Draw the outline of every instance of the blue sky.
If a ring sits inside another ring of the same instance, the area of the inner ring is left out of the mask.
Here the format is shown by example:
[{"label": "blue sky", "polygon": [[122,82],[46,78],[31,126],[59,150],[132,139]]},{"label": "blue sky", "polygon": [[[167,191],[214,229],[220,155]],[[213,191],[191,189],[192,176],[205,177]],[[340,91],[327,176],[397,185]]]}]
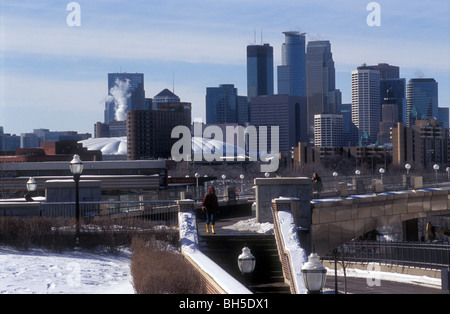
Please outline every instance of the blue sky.
[{"label": "blue sky", "polygon": [[368,0],[311,0],[307,1],[289,0],[208,0],[160,0],[156,1],[80,0],[81,27],[69,27],[66,22],[68,1],[0,0],[0,125],[9,133],[25,133],[37,128],[48,128],[54,131],[74,130],[93,133],[94,122],[103,121],[104,102],[107,95],[107,74],[120,71],[144,73],[146,96],[151,98],[165,88],[172,89],[173,77],[175,82],[175,92],[182,100],[193,103],[193,118],[204,118],[206,87],[235,83],[240,95],[246,95],[246,46],[254,42],[254,31],[259,44],[263,33],[263,40],[274,47],[275,67],[281,63],[281,45],[284,40],[283,31],[292,30],[307,32],[307,41],[317,39],[330,40],[336,68],[337,88],[341,89],[344,102],[351,102],[351,71],[363,63],[374,64],[383,62],[400,66],[400,75],[407,80],[421,75],[435,78],[439,84],[439,107],[450,107],[450,0],[417,1],[380,0],[381,26],[369,27],[366,22]]}]

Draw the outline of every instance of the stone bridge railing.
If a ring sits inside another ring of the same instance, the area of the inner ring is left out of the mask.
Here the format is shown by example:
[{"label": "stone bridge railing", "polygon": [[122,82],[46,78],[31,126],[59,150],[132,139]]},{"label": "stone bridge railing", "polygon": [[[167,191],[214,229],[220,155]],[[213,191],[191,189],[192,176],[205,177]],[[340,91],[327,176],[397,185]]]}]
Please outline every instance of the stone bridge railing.
[{"label": "stone bridge railing", "polygon": [[431,188],[427,189],[393,192],[356,196],[340,199],[313,200],[311,225],[312,237],[312,244],[319,255],[324,255],[341,244],[380,227],[412,219],[436,215],[450,215],[450,188]]}]

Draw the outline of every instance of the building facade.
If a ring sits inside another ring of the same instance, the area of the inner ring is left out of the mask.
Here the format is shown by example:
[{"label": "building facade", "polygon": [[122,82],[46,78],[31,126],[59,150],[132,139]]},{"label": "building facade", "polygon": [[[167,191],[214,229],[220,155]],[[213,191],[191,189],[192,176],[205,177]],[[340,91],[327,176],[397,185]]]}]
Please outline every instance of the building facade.
[{"label": "building facade", "polygon": [[439,120],[416,120],[414,126],[408,127],[403,123],[398,123],[392,132],[393,150],[393,165],[404,166],[407,162],[417,169],[431,168],[436,163],[440,164],[449,162],[449,130],[440,126]]},{"label": "building facade", "polygon": [[296,146],[298,142],[307,140],[306,123],[306,98],[286,95],[274,95],[270,96],[261,96],[252,98],[250,109],[251,124],[257,127],[264,126],[279,126],[279,148],[280,152],[290,152],[292,146]]},{"label": "building facade", "polygon": [[150,159],[167,158],[171,156],[171,149],[173,145],[178,139],[171,139],[171,133],[174,127],[179,126],[185,126],[189,128],[191,124],[191,103],[181,102],[176,103],[160,103],[156,110],[133,110],[127,111],[127,159],[131,160]]},{"label": "building facade", "polygon": [[355,127],[354,145],[361,143],[362,145],[367,144],[374,144],[377,140],[381,118],[380,93],[380,72],[366,67],[367,66],[362,66],[353,71],[352,72],[352,122]]},{"label": "building facade", "polygon": [[340,103],[340,93],[335,90],[335,68],[331,50],[331,45],[329,41],[310,41],[307,46],[306,59],[307,87],[308,131],[312,137],[315,123],[315,115],[324,113],[331,114],[336,114]]},{"label": "building facade", "polygon": [[314,145],[321,147],[338,147],[343,146],[343,139],[342,135],[343,125],[343,116],[339,114],[316,114],[314,117]]},{"label": "building facade", "polygon": [[145,110],[144,74],[140,73],[108,73],[108,96],[105,103],[104,122],[107,124],[112,121],[126,121],[126,110]]},{"label": "building facade", "polygon": [[247,46],[247,95],[249,100],[253,97],[264,95],[274,95],[274,80],[273,47],[268,44],[262,45],[251,45]]},{"label": "building facade", "polygon": [[235,123],[244,124],[249,122],[249,104],[246,96],[239,96],[237,88],[235,88],[233,84],[222,84],[217,87],[207,87],[206,92],[206,124],[231,123]]},{"label": "building facade", "polygon": [[438,117],[438,83],[432,78],[416,78],[408,81],[407,86],[407,125],[410,126],[414,125],[414,120],[432,119]]},{"label": "building facade", "polygon": [[282,65],[277,67],[278,83],[278,94],[282,94],[294,96],[306,97],[307,94],[306,89],[306,49],[305,33],[301,33],[294,31],[282,32],[285,36],[285,41],[282,45]]}]

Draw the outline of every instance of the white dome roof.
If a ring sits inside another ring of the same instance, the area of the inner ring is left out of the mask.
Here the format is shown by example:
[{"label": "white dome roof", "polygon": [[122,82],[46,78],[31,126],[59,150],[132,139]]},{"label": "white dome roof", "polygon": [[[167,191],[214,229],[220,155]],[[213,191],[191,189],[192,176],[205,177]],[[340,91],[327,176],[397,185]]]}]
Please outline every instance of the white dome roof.
[{"label": "white dome roof", "polygon": [[112,138],[92,138],[85,140],[79,141],[83,146],[89,150],[98,150],[102,151],[102,154],[107,155],[127,155],[127,137],[114,137]]}]

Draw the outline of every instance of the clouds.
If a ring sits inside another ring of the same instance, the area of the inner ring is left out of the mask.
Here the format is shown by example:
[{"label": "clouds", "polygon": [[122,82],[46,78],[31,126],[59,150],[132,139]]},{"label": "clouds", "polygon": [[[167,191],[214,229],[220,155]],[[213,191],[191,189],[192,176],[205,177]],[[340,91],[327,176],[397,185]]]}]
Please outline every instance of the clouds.
[{"label": "clouds", "polygon": [[[345,1],[325,0],[308,1],[272,0],[186,0],[148,1],[140,0],[129,2],[118,0],[79,0],[81,12],[81,27],[69,27],[66,22],[68,1],[1,0],[0,83],[0,107],[10,106],[27,107],[32,101],[37,107],[54,108],[57,113],[67,101],[65,97],[76,86],[81,105],[86,107],[86,115],[92,114],[91,121],[87,122],[84,130],[103,118],[104,98],[107,94],[107,73],[121,70],[144,73],[148,98],[160,91],[158,86],[171,87],[174,71],[179,95],[185,101],[192,101],[196,113],[203,114],[205,87],[226,83],[236,84],[241,95],[246,94],[245,46],[253,42],[253,33],[262,31],[264,40],[273,46],[275,67],[281,63],[281,45],[284,39],[282,32],[288,30],[299,30],[307,32],[307,38],[330,40],[337,71],[349,72],[362,63],[385,62],[401,66],[402,73],[413,75],[419,69],[428,76],[443,75],[447,80],[440,89],[444,91],[448,85],[450,45],[449,40],[449,0],[417,1],[379,0],[381,8],[381,27],[369,27],[366,23],[368,1],[352,0]],[[55,115],[45,117],[49,124],[58,119]],[[0,118],[0,126],[8,122],[4,113]],[[344,97],[349,91],[343,90]]]}]

